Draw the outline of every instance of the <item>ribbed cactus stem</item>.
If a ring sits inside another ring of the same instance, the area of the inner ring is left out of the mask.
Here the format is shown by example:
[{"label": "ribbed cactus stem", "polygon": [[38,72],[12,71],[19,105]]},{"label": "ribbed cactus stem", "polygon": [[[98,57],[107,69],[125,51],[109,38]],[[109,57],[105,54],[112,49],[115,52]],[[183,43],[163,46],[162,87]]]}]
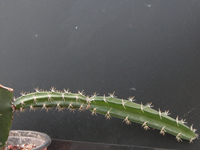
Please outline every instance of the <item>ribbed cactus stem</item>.
[{"label": "ribbed cactus stem", "polygon": [[12,110],[12,106],[11,104],[13,97],[13,89],[5,87],[0,84],[0,150],[3,150],[5,147],[6,143],[9,133],[11,127],[13,114]]},{"label": "ribbed cactus stem", "polygon": [[18,98],[13,102],[13,106],[14,110],[18,110],[22,111],[26,108],[33,110],[39,107],[47,110],[52,107],[56,107],[59,111],[65,108],[67,108],[72,111],[76,109],[82,110],[86,109],[90,109],[93,115],[97,113],[104,114],[107,119],[111,119],[111,116],[124,119],[122,120],[128,124],[132,122],[140,123],[145,130],[147,130],[151,127],[160,130],[160,134],[164,135],[167,133],[174,135],[178,141],[182,141],[182,139],[189,140],[190,143],[199,136],[195,133],[196,129],[193,129],[193,126],[190,127],[186,126],[184,120],[179,120],[178,117],[174,119],[168,116],[169,115],[168,111],[163,112],[162,113],[160,109],[157,111],[151,108],[151,103],[146,104],[148,105],[139,104],[132,102],[134,98],[129,98],[129,100],[120,99],[115,97],[114,93],[108,94],[111,96],[99,96],[95,93],[91,97],[83,95],[83,92],[71,93],[65,90],[62,92],[56,91],[52,87],[51,91],[40,91],[36,89],[36,92],[27,94],[22,94],[22,96]]}]

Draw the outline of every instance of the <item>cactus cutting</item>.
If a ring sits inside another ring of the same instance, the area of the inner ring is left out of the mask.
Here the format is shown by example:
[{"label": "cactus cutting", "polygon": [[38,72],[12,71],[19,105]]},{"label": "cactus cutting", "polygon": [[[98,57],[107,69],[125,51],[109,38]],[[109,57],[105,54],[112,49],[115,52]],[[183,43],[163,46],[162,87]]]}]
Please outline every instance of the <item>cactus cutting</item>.
[{"label": "cactus cutting", "polygon": [[66,108],[71,111],[75,111],[77,109],[81,111],[89,109],[92,115],[96,115],[97,113],[105,115],[105,119],[111,119],[111,117],[115,117],[120,118],[127,124],[131,124],[131,122],[135,122],[140,124],[146,130],[153,128],[160,130],[160,134],[164,135],[167,133],[174,135],[177,141],[187,140],[191,143],[199,136],[195,132],[197,131],[193,127],[193,125],[190,127],[187,126],[185,120],[179,120],[178,115],[175,119],[169,116],[169,111],[162,112],[159,108],[158,111],[152,109],[151,103],[147,103],[146,105],[140,104],[133,102],[135,97],[130,97],[126,100],[117,98],[114,94],[114,92],[109,94],[108,96],[99,96],[95,93],[91,96],[85,96],[82,90],[77,93],[72,93],[68,90],[58,91],[54,88],[49,91],[44,91],[37,89],[32,93],[21,93],[21,96],[13,100],[13,90],[0,85],[0,123],[0,147],[4,147],[6,143],[11,126],[14,112],[18,111],[22,112],[26,109],[34,110],[38,108],[45,109],[47,112],[50,108],[55,107],[59,112]]}]

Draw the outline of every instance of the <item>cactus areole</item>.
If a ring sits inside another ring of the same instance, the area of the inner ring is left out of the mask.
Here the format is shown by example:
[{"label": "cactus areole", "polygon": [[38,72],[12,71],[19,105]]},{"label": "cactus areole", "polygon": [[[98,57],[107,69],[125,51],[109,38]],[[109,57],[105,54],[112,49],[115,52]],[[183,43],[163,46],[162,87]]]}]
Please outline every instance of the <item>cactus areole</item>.
[{"label": "cactus areole", "polygon": [[188,140],[191,144],[198,136],[198,135],[192,125],[189,127],[185,125],[185,120],[179,120],[179,118],[174,119],[168,116],[170,111],[161,112],[160,108],[158,111],[151,108],[152,107],[151,103],[144,105],[133,102],[135,97],[131,97],[127,100],[116,98],[115,94],[110,92],[109,96],[96,96],[99,95],[95,93],[91,96],[86,96],[83,92],[79,91],[76,93],[72,93],[67,90],[62,91],[58,91],[53,88],[49,91],[43,91],[35,88],[35,92],[26,94],[21,92],[21,96],[16,99],[12,101],[13,91],[11,88],[7,88],[1,85],[0,88],[0,125],[0,146],[4,146],[8,136],[11,125],[12,120],[13,112],[18,111],[22,112],[26,109],[35,110],[36,108],[40,108],[48,111],[51,107],[55,107],[59,112],[65,108],[70,109],[68,110],[73,111],[78,108],[80,111],[88,109],[92,111],[92,115],[96,115],[98,113],[105,115],[106,119],[110,119],[112,116],[123,119],[126,124],[130,124],[133,122],[140,123],[145,130],[152,128],[160,130],[160,134],[164,135],[167,133],[174,135],[177,141]]}]

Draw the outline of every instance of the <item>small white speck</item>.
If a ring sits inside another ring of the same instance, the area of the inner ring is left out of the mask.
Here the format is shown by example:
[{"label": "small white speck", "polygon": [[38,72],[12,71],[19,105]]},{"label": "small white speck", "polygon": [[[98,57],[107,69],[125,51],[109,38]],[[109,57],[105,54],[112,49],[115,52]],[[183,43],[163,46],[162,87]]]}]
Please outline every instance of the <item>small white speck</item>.
[{"label": "small white speck", "polygon": [[76,29],[78,29],[77,25],[75,28]]},{"label": "small white speck", "polygon": [[130,88],[130,90],[136,91],[136,89],[137,88],[134,87]]},{"label": "small white speck", "polygon": [[37,33],[36,35],[35,33],[35,37],[38,37]]},{"label": "small white speck", "polygon": [[146,4],[146,6],[150,8],[152,5],[153,4]]}]

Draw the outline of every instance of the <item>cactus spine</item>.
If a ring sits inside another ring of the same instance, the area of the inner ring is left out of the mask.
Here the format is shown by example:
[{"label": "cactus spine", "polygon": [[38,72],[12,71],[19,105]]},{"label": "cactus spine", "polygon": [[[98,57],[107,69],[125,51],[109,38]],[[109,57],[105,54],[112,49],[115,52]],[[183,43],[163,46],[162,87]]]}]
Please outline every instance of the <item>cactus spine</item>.
[{"label": "cactus spine", "polygon": [[22,96],[16,99],[13,103],[13,107],[14,111],[18,110],[22,111],[26,108],[30,108],[30,110],[34,110],[34,109],[39,107],[47,110],[52,107],[56,107],[59,111],[67,107],[70,111],[74,111],[76,109],[82,110],[86,109],[90,109],[93,115],[97,113],[104,114],[107,119],[111,119],[111,116],[121,118],[129,125],[131,121],[142,124],[142,127],[146,130],[150,129],[150,127],[160,130],[160,134],[164,135],[167,133],[174,135],[178,141],[182,141],[182,139],[189,140],[190,144],[199,136],[195,133],[196,129],[193,129],[193,126],[190,127],[186,126],[184,120],[179,120],[178,117],[174,119],[168,116],[168,111],[163,112],[152,109],[150,104],[145,105],[132,102],[134,98],[131,98],[128,100],[119,99],[114,96],[114,93],[108,94],[111,95],[107,97],[105,96],[99,96],[95,93],[91,97],[83,95],[83,92],[78,91],[78,93],[71,93],[65,90],[64,92],[56,91],[53,87],[50,91],[40,91],[36,88],[36,92],[27,94],[22,94]]}]

